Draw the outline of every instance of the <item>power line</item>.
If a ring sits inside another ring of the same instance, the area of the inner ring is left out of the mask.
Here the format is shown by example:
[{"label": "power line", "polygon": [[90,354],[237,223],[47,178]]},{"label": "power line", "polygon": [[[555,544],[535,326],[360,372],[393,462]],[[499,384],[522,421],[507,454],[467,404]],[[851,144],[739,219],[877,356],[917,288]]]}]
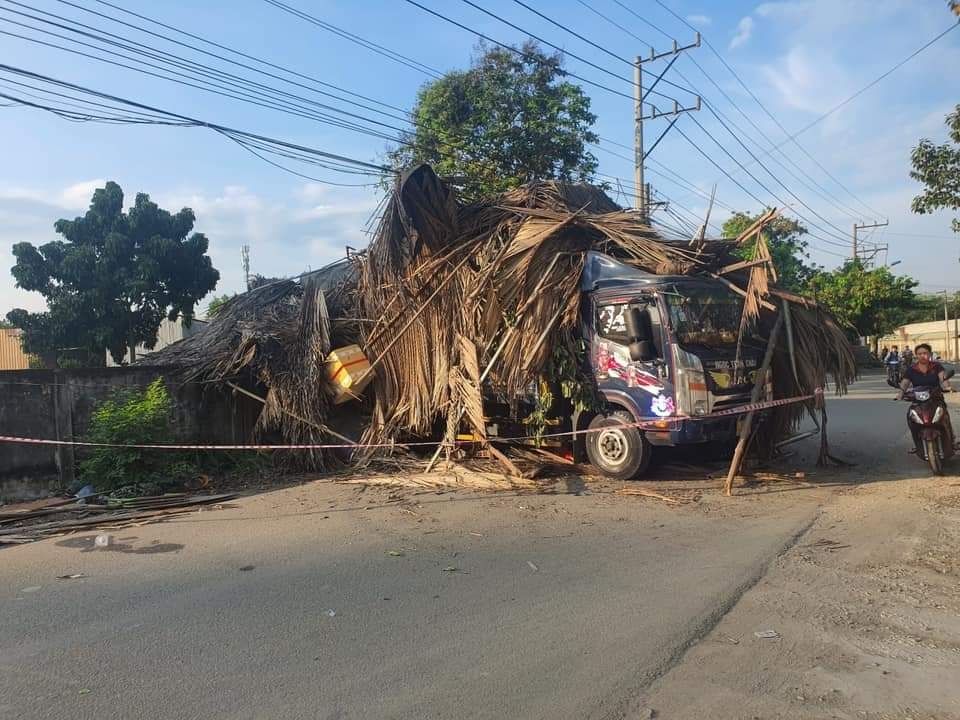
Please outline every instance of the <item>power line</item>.
[{"label": "power line", "polygon": [[438,78],[442,75],[441,71],[437,70],[389,49],[377,43],[368,40],[329,23],[277,0],[263,0],[271,5],[357,44],[420,72]]},{"label": "power line", "polygon": [[[798,196],[789,188],[773,173],[766,167],[749,148],[730,128],[719,116],[708,103],[707,108],[713,114],[715,118],[762,169],[789,194],[817,218],[836,230],[839,234],[839,237],[844,237],[842,230],[821,215]],[[699,121],[694,120],[699,125]]]},{"label": "power line", "polygon": [[862,88],[821,115],[788,137],[781,145],[788,141],[793,140],[799,135],[804,133],[876,85],[912,59],[934,44],[960,25],[960,22],[953,24],[929,41]]},{"label": "power line", "polygon": [[[491,37],[440,13],[426,7],[415,0],[404,0],[408,3],[430,14],[480,38],[492,43],[525,59],[528,57],[526,53]],[[632,96],[628,94],[590,80],[570,71],[559,69],[563,75],[579,80],[586,84],[625,98],[632,100]],[[272,0],[265,0],[272,3]]]},{"label": "power line", "polygon": [[[481,12],[555,50],[606,74],[633,86],[632,80],[569,51],[507,20],[493,12],[482,7],[471,0],[461,0],[466,4]],[[675,99],[653,90],[652,94],[672,100]]]},{"label": "power line", "polygon": [[[762,182],[746,169],[744,165],[724,146],[693,116],[692,120],[713,142],[761,188],[783,206],[789,207],[789,203],[787,203],[780,198]],[[816,228],[828,234],[832,234],[830,232],[802,217],[794,209],[794,213]],[[845,246],[845,239],[843,243],[838,243],[834,240],[832,244]],[[843,238],[842,234],[834,236]]]},{"label": "power line", "polygon": [[[105,45],[120,48],[193,73],[188,75],[132,57],[7,18],[6,22],[133,62],[234,93],[239,89],[244,97],[239,98],[234,94],[228,95],[235,99],[263,99],[263,91],[272,94],[270,107],[281,109],[294,107],[302,112],[296,113],[303,116],[304,106],[292,104],[287,98],[352,118],[402,132],[403,129],[375,119],[268,86],[164,51],[55,14],[38,11],[55,18],[73,23],[78,27],[71,27],[50,20],[7,8],[0,10],[29,18],[96,41]],[[181,81],[69,48],[12,33],[4,33],[14,37],[45,45],[103,62],[134,70],[175,82]],[[332,116],[319,114],[310,109],[312,118],[331,122]],[[345,128],[358,127],[342,121],[334,121],[330,123]],[[190,83],[184,83],[196,88],[219,94],[224,94],[206,87],[199,87]],[[251,87],[255,88],[253,96],[246,92]],[[77,28],[87,28],[91,33]],[[280,100],[275,95],[284,96]],[[210,78],[217,82],[209,83]],[[378,114],[384,113],[373,109]]]},{"label": "power line", "polygon": [[647,25],[654,30],[662,34],[669,39],[673,39],[672,35],[642,16],[619,0],[613,0],[613,2]]},{"label": "power line", "polygon": [[[747,113],[734,101],[730,97],[699,63],[694,57],[690,56],[690,60],[704,75],[733,107],[751,123],[772,147],[763,154],[769,154],[775,147],[773,142]],[[798,164],[780,150],[781,155],[822,191],[822,197],[845,213],[850,212],[852,217],[856,217],[860,214],[855,211],[851,211],[849,207],[842,207],[830,196],[829,192]],[[647,44],[645,40],[634,33],[629,29],[610,17],[596,10],[583,0],[576,0],[583,6],[610,24],[641,43]],[[666,79],[661,79],[661,82],[686,92],[694,92],[702,97],[705,95],[682,73],[676,70],[677,74],[691,87],[685,87]],[[670,34],[652,23],[621,3],[617,3],[623,8],[669,38]],[[695,32],[699,32],[695,27],[675,14],[687,27]],[[789,173],[799,182],[803,183],[793,173]],[[738,127],[739,131],[746,136],[742,129]],[[704,37],[704,42],[708,45],[710,44]],[[716,54],[715,48],[710,49]],[[737,77],[738,82],[743,82]],[[733,123],[727,118],[727,122]],[[779,165],[784,166],[778,162]]]},{"label": "power line", "polygon": [[[773,149],[778,149],[788,142],[792,142],[834,182],[870,212],[879,216],[883,216],[861,200],[836,178],[799,143],[796,138],[874,86],[957,27],[956,22],[874,80],[793,134],[789,133],[709,41],[704,37],[704,42],[756,103],[787,137]],[[670,8],[661,0],[655,0],[659,5],[690,29],[695,29],[692,25]]]},{"label": "power line", "polygon": [[[191,117],[180,113],[162,109],[45,75],[7,64],[0,63],[0,71],[42,82],[115,103],[178,121],[178,124],[206,128],[247,140],[261,142],[277,148],[302,153],[306,155],[345,164],[358,170],[369,170],[377,173],[392,172],[392,168],[282,140]],[[6,98],[17,101],[18,98]]]},{"label": "power line", "polygon": [[[838,237],[843,237],[842,230],[815,210],[795,193],[765,166],[741,139],[731,130],[729,126],[713,107],[712,103],[706,102],[707,107],[713,116],[774,181],[782,187],[798,202],[819,219],[839,233]],[[521,0],[514,0],[514,2],[524,7],[559,28],[598,49],[632,67],[633,62],[606,49],[582,35],[568,28],[542,13],[529,7]],[[703,94],[694,86],[690,93]],[[673,87],[682,87],[673,83]],[[724,93],[725,97],[729,100],[729,96]],[[743,129],[738,128],[743,135]],[[463,0],[469,4],[470,0]]]},{"label": "power line", "polygon": [[[408,113],[406,109],[393,105],[296,71],[216,42],[127,9],[104,0],[95,0],[96,2],[131,16],[169,30],[211,46],[310,82],[402,113]],[[259,73],[280,79],[291,84],[298,84],[254,68],[249,68]],[[199,52],[210,54],[203,50],[190,45],[184,45]],[[238,64],[223,57],[212,53],[213,57]],[[165,36],[156,35],[172,42],[178,42]],[[66,4],[73,5],[65,0],[57,0]],[[142,32],[150,32],[139,27]],[[342,98],[337,98],[345,101],[350,102]]]}]

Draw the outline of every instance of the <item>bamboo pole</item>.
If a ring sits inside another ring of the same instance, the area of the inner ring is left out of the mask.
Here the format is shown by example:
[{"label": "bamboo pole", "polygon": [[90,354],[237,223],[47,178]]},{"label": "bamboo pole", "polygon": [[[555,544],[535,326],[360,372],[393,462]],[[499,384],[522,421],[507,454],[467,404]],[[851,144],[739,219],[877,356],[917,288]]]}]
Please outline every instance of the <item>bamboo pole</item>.
[{"label": "bamboo pole", "polygon": [[[313,427],[321,432],[337,438],[353,446],[357,446],[359,444],[349,438],[334,431],[328,427],[314,422],[284,408],[280,408],[280,411],[307,425]],[[226,385],[238,392],[266,405],[266,399],[237,385],[227,380]]]},{"label": "bamboo pole", "polygon": [[[532,302],[538,295],[543,286],[548,279],[559,258],[569,253],[556,253],[525,304],[519,310],[513,324],[505,331],[498,346],[478,379],[482,398],[483,384],[516,328],[518,327],[524,313]],[[440,444],[426,467],[425,472],[430,472],[435,464],[444,448],[444,444]],[[456,422],[458,426],[465,412],[465,408],[461,405],[458,410]]]},{"label": "bamboo pole", "polygon": [[[777,312],[777,318],[770,333],[766,350],[761,367],[757,375],[751,395],[751,404],[758,402],[763,388],[764,388],[776,345],[778,335],[784,320],[784,312]],[[725,483],[725,495],[730,496],[732,492],[733,483],[743,458],[751,431],[755,412],[751,411],[747,414],[743,424],[738,442]]]}]

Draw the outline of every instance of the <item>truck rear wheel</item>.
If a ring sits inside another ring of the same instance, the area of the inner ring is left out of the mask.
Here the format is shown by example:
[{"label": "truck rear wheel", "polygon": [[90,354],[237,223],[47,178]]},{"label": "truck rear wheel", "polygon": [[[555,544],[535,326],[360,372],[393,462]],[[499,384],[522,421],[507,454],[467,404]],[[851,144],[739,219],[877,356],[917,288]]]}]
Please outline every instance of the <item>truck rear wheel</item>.
[{"label": "truck rear wheel", "polygon": [[633,479],[644,472],[649,466],[652,450],[643,433],[636,427],[630,426],[634,421],[631,415],[624,411],[618,411],[606,416],[598,415],[591,421],[586,439],[586,451],[591,464],[607,477],[619,480]]}]

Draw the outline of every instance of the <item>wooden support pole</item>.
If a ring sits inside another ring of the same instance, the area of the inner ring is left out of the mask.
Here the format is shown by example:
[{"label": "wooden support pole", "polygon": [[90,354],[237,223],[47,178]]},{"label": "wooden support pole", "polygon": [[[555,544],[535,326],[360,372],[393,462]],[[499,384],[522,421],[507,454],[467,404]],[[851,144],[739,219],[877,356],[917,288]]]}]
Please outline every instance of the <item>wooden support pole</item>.
[{"label": "wooden support pole", "polygon": [[[759,402],[762,390],[765,386],[777,341],[777,337],[784,321],[784,314],[782,310],[777,313],[777,317],[769,337],[761,368],[758,372],[751,395],[751,404]],[[738,442],[725,483],[725,495],[731,496],[734,479],[739,469],[744,456],[751,431],[755,413],[751,411],[747,414],[742,426]]]},{"label": "wooden support pole", "polygon": [[[350,445],[357,446],[355,441],[334,431],[327,426],[313,422],[301,416],[283,408],[280,408],[281,412],[322,432],[341,440]],[[232,389],[253,399],[265,405],[266,399],[237,385],[233,382],[227,381],[225,384]]]}]

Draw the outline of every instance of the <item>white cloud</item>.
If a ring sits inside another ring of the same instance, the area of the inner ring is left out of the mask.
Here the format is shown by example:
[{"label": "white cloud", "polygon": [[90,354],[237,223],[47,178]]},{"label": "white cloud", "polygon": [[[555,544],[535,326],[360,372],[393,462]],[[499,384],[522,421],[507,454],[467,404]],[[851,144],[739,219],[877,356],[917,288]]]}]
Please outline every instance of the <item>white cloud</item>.
[{"label": "white cloud", "polygon": [[[174,212],[185,206],[193,209],[197,218],[195,231],[206,234],[210,243],[209,254],[222,276],[215,293],[230,293],[242,290],[241,246],[250,245],[251,271],[268,276],[292,276],[343,257],[347,245],[356,248],[366,247],[368,239],[363,230],[379,199],[368,190],[332,188],[311,183],[299,187],[285,197],[269,198],[244,186],[227,186],[217,191],[201,190],[158,191],[150,195],[160,206]],[[39,311],[44,306],[40,294],[17,290],[7,268],[14,263],[10,251],[14,243],[24,241],[39,245],[56,239],[52,224],[68,210],[82,211],[87,206],[93,189],[104,184],[98,180],[73,184],[61,191],[45,192],[24,189],[0,190],[0,317],[15,306]]]},{"label": "white cloud", "polygon": [[854,83],[849,79],[847,70],[827,54],[803,45],[798,45],[789,49],[787,53],[772,64],[760,66],[761,73],[778,94],[781,102],[788,107],[806,112],[819,114],[834,106],[852,92]]},{"label": "white cloud", "polygon": [[9,200],[20,200],[40,203],[65,210],[83,210],[88,207],[94,190],[105,185],[106,179],[92,179],[74,183],[61,189],[47,192],[32,188],[14,187],[0,188],[0,199]]},{"label": "white cloud", "polygon": [[737,32],[730,42],[729,48],[732,50],[745,44],[750,39],[753,30],[754,22],[752,17],[746,16],[741,19],[737,26]]},{"label": "white cloud", "polygon": [[705,26],[710,25],[712,21],[710,17],[706,15],[700,14],[693,14],[686,17],[687,21],[694,25],[701,26]]},{"label": "white cloud", "polygon": [[67,209],[71,209],[84,210],[89,206],[92,196],[95,190],[102,187],[106,184],[106,180],[102,179],[96,179],[79,182],[69,186],[60,192],[59,199],[61,205]]},{"label": "white cloud", "polygon": [[809,3],[801,2],[768,2],[758,5],[755,9],[754,13],[759,17],[765,18],[791,16],[809,10]]}]

